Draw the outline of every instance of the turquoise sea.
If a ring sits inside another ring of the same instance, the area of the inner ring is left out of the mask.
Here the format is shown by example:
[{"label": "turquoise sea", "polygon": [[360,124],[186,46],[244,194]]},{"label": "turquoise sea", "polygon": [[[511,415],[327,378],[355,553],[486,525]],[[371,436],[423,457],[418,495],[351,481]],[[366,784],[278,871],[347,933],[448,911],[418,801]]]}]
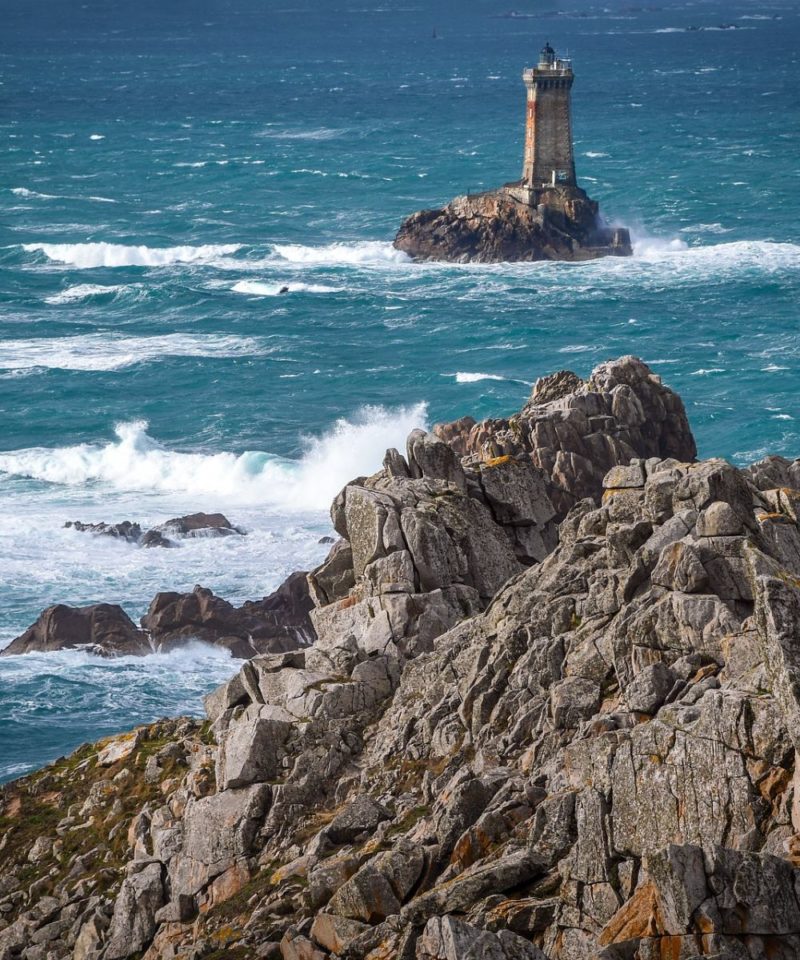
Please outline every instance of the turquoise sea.
[{"label": "turquoise sea", "polygon": [[[738,0],[632,5],[630,0],[435,0],[213,0],[135,3],[3,0],[0,57],[0,646],[21,633],[49,603],[119,602],[137,618],[157,590],[205,585],[233,601],[265,595],[289,572],[321,560],[329,500],[347,479],[377,469],[386,446],[400,444],[411,427],[463,415],[505,414],[519,408],[537,376],[566,367],[585,375],[599,360],[638,353],[684,397],[702,454],[748,462],[769,452],[799,456],[798,411],[800,256],[800,4]],[[405,214],[520,175],[525,93],[520,74],[547,40],[573,59],[577,175],[611,220],[632,226],[636,256],[579,265],[455,266],[414,264],[391,248],[392,235]],[[108,663],[79,652],[0,659],[0,779],[20,774],[91,738],[166,714],[200,710],[200,696],[236,668],[224,654],[199,645],[170,655]],[[64,529],[67,519],[154,522],[195,510],[221,510],[250,533],[242,539],[188,541],[177,550],[149,551]]]}]

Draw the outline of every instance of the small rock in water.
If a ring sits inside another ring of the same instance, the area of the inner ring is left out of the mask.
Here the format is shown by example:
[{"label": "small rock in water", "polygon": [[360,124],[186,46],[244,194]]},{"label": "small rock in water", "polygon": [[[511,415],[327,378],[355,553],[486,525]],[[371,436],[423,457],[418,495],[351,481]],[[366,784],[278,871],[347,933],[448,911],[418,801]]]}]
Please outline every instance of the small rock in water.
[{"label": "small rock in water", "polygon": [[68,521],[63,526],[82,532],[122,539],[146,548],[159,547],[169,548],[176,546],[171,538],[183,538],[222,537],[234,535],[245,536],[247,532],[234,525],[221,513],[208,514],[200,512],[194,514],[174,518],[143,533],[140,524],[128,521],[115,524],[101,523],[85,523],[78,521]]},{"label": "small rock in water", "polygon": [[64,528],[71,528],[79,532],[85,532],[122,539],[132,542],[137,542],[142,534],[140,524],[129,521],[125,521],[114,524],[108,524],[104,522],[94,523],[84,523],[80,521],[68,521],[64,524]]}]

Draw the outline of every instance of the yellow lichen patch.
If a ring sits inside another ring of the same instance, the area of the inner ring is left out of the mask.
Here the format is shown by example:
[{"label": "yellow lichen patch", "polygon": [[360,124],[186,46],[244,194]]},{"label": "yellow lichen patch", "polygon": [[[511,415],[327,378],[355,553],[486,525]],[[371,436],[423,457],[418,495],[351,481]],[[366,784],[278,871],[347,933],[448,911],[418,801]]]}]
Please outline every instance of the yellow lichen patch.
[{"label": "yellow lichen patch", "polygon": [[610,499],[616,495],[626,492],[628,488],[623,488],[611,488],[604,490],[602,497],[602,501],[605,502]]},{"label": "yellow lichen patch", "polygon": [[229,925],[224,925],[210,934],[211,941],[216,945],[226,947],[235,942],[241,939],[241,931],[236,931]]},{"label": "yellow lichen patch", "polygon": [[509,455],[503,455],[497,457],[486,459],[482,465],[485,468],[491,468],[500,466],[511,461],[512,457]]}]

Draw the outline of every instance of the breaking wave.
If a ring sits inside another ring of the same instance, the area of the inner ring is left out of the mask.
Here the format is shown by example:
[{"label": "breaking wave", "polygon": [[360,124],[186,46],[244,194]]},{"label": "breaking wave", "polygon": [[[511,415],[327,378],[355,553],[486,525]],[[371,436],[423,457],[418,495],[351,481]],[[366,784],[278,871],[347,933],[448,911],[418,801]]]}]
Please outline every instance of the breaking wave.
[{"label": "breaking wave", "polygon": [[508,379],[502,376],[488,373],[470,372],[458,372],[448,376],[454,376],[457,383],[464,384],[473,383],[487,380],[494,381],[503,381]]},{"label": "breaking wave", "polygon": [[306,246],[297,244],[273,245],[273,251],[276,256],[291,263],[315,265],[350,265],[357,264],[376,265],[388,263],[411,263],[407,254],[394,248],[391,242],[377,241],[357,241],[350,243],[339,242],[317,247]]},{"label": "breaking wave", "polygon": [[22,187],[11,188],[10,192],[16,196],[26,199],[57,200],[71,200],[86,201],[106,203],[117,203],[118,201],[111,198],[90,195],[86,197],[77,196],[73,197],[62,195],[53,195],[32,190]]},{"label": "breaking wave", "polygon": [[44,302],[55,305],[66,304],[93,298],[114,297],[123,292],[133,288],[129,285],[111,285],[79,284],[65,289],[56,294],[46,297]]},{"label": "breaking wave", "polygon": [[36,243],[22,245],[25,251],[31,253],[43,253],[49,260],[70,265],[80,269],[135,266],[156,267],[179,263],[207,263],[221,257],[235,253],[242,247],[238,244],[183,246],[164,248],[153,248],[142,245],[133,246],[111,243],[93,243],[59,244]]},{"label": "breaking wave", "polygon": [[683,240],[677,239],[666,240],[643,236],[633,238],[634,259],[651,263],[669,263],[672,267],[689,268],[700,266],[711,268],[711,272],[722,273],[732,269],[757,269],[769,272],[800,267],[800,244],[766,241],[738,241],[709,245],[689,247]]},{"label": "breaking wave", "polygon": [[32,448],[0,455],[0,473],[69,486],[101,483],[115,490],[189,494],[222,498],[227,502],[271,505],[284,510],[326,510],[335,494],[355,476],[367,475],[379,469],[387,447],[404,448],[406,437],[413,428],[426,425],[426,404],[420,403],[396,409],[373,406],[364,407],[351,419],[339,419],[322,437],[305,438],[305,452],[301,460],[290,460],[259,451],[207,453],[178,452],[164,447],[148,434],[146,421],[135,421],[116,425],[116,440],[102,444],[85,444],[56,448]]}]

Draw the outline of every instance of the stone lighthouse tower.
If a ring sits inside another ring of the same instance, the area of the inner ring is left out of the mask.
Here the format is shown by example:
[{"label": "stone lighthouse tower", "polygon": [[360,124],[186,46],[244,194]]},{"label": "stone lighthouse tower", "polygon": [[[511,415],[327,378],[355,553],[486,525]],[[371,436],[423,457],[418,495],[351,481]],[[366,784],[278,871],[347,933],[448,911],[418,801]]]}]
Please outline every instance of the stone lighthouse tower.
[{"label": "stone lighthouse tower", "polygon": [[571,93],[574,77],[570,60],[558,56],[548,41],[542,50],[537,65],[522,72],[527,92],[525,149],[522,178],[491,190],[458,196],[441,208],[417,211],[402,223],[393,245],[415,258],[459,262],[501,262],[551,260],[581,261],[608,256],[629,256],[633,253],[628,229],[608,224],[600,215],[599,205],[577,184],[572,140]]},{"label": "stone lighthouse tower", "polygon": [[527,104],[524,161],[522,180],[533,202],[533,192],[548,186],[576,186],[572,138],[571,115],[571,90],[574,78],[570,60],[559,58],[549,43],[542,49],[537,67],[524,70],[523,79],[527,89]]}]

